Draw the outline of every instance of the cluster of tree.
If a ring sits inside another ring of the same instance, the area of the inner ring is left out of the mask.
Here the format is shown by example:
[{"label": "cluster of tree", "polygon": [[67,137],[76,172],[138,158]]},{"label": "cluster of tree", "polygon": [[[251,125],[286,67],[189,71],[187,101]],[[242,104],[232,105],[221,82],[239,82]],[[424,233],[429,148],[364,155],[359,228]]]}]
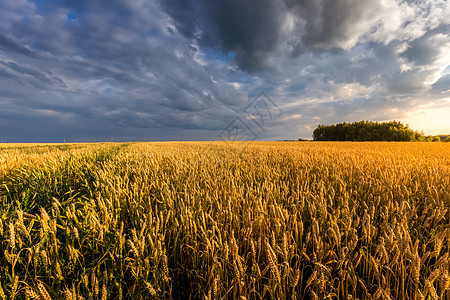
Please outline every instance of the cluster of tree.
[{"label": "cluster of tree", "polygon": [[429,142],[440,142],[441,140],[442,139],[438,136],[434,136],[430,135],[423,138],[425,139],[422,141]]},{"label": "cluster of tree", "polygon": [[[435,138],[439,138],[440,141],[449,142],[450,142],[450,135],[439,135],[432,137]],[[429,138],[428,136],[427,138]]]},{"label": "cluster of tree", "polygon": [[450,136],[448,135],[440,135],[434,136],[431,135],[424,137],[424,141],[429,142],[439,142],[441,141],[446,142],[450,142]]},{"label": "cluster of tree", "polygon": [[395,121],[379,123],[378,122],[360,121],[361,122],[345,123],[346,122],[333,125],[320,125],[313,131],[313,139],[316,141],[423,141],[426,139],[423,134],[409,128],[408,125],[404,125],[400,122]]}]

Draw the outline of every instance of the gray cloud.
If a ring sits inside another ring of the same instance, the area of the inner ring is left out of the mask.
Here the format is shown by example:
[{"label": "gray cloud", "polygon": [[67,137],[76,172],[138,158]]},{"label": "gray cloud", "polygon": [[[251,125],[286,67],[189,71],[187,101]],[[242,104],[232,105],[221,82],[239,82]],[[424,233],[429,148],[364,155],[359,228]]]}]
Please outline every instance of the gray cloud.
[{"label": "gray cloud", "polygon": [[[15,118],[25,118],[23,110],[49,113],[56,123],[64,119],[76,129],[80,127],[75,123],[81,118],[109,122],[117,128],[144,128],[217,129],[226,125],[227,119],[247,98],[247,94],[231,85],[223,71],[228,65],[200,58],[201,54],[177,33],[167,29],[172,25],[153,3],[144,2],[124,3],[108,3],[108,9],[103,5],[87,2],[64,3],[48,2],[46,6],[29,10],[30,16],[12,20],[12,34],[31,47],[40,56],[25,59],[11,55],[11,49],[22,54],[19,50],[25,48],[11,42],[2,42],[9,47],[0,48],[0,75],[2,79],[0,94],[2,109]],[[67,119],[68,113],[72,113],[72,119]],[[17,13],[14,9],[9,15]],[[8,16],[5,10],[1,14]],[[29,120],[40,120],[36,117]]]},{"label": "gray cloud", "polygon": [[447,75],[442,76],[439,80],[432,85],[432,92],[439,95],[439,94],[443,94],[450,95],[450,74],[445,74]]},{"label": "gray cloud", "polygon": [[0,49],[4,51],[12,52],[13,53],[17,53],[28,56],[32,56],[33,55],[31,51],[27,48],[19,45],[15,42],[12,40],[7,38],[7,37],[0,33]]},{"label": "gray cloud", "polygon": [[416,66],[420,66],[432,64],[434,63],[441,53],[442,49],[439,48],[444,44],[448,42],[448,34],[450,31],[450,25],[442,25],[435,29],[431,30],[418,39],[412,41],[408,44],[408,48],[400,55],[405,58]]}]

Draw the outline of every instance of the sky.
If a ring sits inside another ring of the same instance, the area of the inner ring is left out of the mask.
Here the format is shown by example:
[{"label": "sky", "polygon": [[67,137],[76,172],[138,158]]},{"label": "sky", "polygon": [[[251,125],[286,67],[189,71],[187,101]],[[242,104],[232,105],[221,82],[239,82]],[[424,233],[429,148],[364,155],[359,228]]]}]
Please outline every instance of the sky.
[{"label": "sky", "polygon": [[268,140],[310,138],[317,125],[365,120],[382,121],[398,120],[426,134],[450,134],[450,6],[447,0],[246,0],[0,0],[0,140],[10,142],[57,142],[166,140]]}]

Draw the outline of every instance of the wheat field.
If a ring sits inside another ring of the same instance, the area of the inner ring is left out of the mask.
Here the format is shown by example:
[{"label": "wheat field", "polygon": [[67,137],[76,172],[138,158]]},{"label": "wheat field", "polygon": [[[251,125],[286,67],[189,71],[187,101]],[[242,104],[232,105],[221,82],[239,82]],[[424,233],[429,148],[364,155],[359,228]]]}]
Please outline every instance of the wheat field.
[{"label": "wheat field", "polygon": [[211,142],[63,144],[56,145],[8,144],[0,147],[0,299],[330,299],[450,299],[450,143],[411,143],[267,142],[239,143]]}]

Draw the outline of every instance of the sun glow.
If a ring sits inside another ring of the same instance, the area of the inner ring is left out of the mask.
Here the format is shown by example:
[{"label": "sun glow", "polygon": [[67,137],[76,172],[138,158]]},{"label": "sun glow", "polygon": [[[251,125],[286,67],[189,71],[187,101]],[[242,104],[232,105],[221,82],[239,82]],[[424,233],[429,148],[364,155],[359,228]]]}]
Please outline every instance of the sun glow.
[{"label": "sun glow", "polygon": [[403,119],[402,122],[410,124],[411,128],[421,130],[423,130],[426,135],[449,134],[450,132],[450,97],[438,103],[429,106],[423,107],[409,114],[409,116]]}]

